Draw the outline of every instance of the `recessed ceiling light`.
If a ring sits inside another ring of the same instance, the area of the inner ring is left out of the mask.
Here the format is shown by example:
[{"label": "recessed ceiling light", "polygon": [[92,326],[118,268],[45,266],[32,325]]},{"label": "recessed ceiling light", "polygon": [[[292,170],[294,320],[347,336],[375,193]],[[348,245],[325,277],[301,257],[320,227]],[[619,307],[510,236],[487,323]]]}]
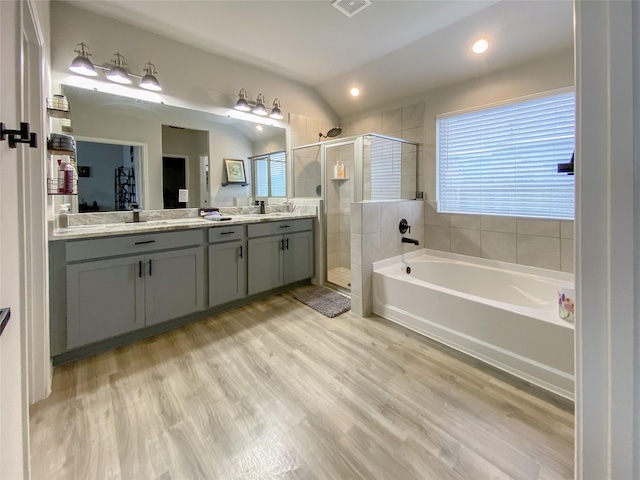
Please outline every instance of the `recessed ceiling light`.
[{"label": "recessed ceiling light", "polygon": [[489,42],[485,39],[482,38],[478,40],[473,44],[471,50],[472,48],[473,53],[478,54],[482,54],[486,52],[488,50],[489,46]]},{"label": "recessed ceiling light", "polygon": [[356,87],[354,87],[350,89],[350,94],[355,97],[359,96],[360,92],[360,90]]}]

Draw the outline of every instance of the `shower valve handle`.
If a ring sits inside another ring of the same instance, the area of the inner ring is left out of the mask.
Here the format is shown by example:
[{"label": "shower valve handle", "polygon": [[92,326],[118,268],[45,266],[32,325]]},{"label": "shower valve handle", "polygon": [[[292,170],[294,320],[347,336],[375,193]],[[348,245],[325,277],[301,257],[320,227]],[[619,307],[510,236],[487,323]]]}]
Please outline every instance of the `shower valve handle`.
[{"label": "shower valve handle", "polygon": [[401,234],[404,234],[411,231],[409,226],[407,220],[403,218],[400,222],[399,225],[399,230]]}]

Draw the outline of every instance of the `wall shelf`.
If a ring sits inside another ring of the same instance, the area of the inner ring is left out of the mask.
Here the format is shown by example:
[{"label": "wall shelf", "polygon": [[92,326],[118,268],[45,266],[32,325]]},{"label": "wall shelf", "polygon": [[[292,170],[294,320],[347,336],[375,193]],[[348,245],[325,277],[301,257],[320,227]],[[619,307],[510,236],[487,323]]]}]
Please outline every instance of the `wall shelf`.
[{"label": "wall shelf", "polygon": [[344,181],[350,179],[347,177],[334,177],[329,179],[332,179],[330,180]]},{"label": "wall shelf", "polygon": [[72,192],[66,191],[64,187],[64,180],[59,178],[47,178],[47,195],[77,195],[77,179],[74,174],[73,184],[73,188]]}]

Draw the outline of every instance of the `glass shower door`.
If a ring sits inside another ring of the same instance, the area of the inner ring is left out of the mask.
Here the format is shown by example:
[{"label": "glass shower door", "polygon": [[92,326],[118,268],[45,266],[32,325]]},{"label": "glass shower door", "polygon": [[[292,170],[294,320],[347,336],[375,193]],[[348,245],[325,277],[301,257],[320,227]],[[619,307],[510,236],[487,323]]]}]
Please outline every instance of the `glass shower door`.
[{"label": "glass shower door", "polygon": [[334,143],[323,145],[324,150],[324,172],[326,193],[325,197],[326,229],[326,281],[345,290],[350,290],[351,286],[350,221],[350,204],[355,201],[359,192],[358,186],[357,149],[358,139],[345,142]]}]

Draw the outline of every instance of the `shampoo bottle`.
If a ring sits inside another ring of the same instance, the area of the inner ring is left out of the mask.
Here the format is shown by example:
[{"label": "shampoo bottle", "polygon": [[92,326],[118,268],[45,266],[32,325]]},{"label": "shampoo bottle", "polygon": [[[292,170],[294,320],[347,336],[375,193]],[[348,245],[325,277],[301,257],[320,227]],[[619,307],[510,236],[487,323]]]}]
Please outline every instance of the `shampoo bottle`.
[{"label": "shampoo bottle", "polygon": [[59,162],[58,175],[58,192],[62,194],[74,194],[75,173],[75,169],[70,162],[70,157],[65,155]]}]

